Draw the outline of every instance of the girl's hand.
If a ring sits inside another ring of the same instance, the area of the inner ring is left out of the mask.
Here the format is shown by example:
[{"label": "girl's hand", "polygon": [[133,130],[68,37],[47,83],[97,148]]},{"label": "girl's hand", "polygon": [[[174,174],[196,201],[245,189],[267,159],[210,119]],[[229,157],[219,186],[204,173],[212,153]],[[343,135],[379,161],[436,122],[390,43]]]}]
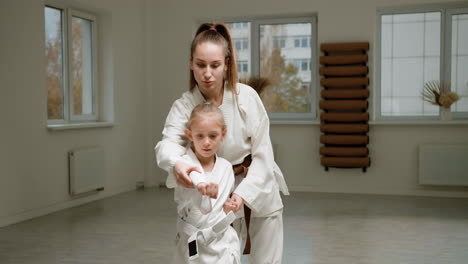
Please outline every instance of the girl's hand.
[{"label": "girl's hand", "polygon": [[214,183],[199,183],[197,187],[198,191],[203,195],[209,196],[210,198],[215,199],[217,198],[218,192],[218,184]]},{"label": "girl's hand", "polygon": [[194,188],[192,182],[189,177],[190,172],[195,171],[201,173],[201,172],[196,166],[192,166],[180,160],[175,163],[173,170],[174,170],[174,175],[176,179],[177,184],[186,188]]}]

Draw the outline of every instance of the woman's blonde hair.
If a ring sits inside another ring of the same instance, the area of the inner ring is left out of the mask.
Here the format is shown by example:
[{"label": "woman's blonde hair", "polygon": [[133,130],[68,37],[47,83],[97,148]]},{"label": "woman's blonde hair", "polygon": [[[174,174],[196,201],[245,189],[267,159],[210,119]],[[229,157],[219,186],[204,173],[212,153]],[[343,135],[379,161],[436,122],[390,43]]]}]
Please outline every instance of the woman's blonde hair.
[{"label": "woman's blonde hair", "polygon": [[194,107],[192,111],[189,119],[186,126],[189,130],[194,122],[198,120],[202,119],[208,115],[214,115],[216,118],[220,127],[224,131],[226,128],[223,112],[217,107],[210,103],[201,103]]},{"label": "woman's blonde hair", "polygon": [[[195,36],[191,44],[191,50],[190,55],[193,60],[193,55],[198,45],[207,42],[211,42],[223,46],[225,53],[225,62],[227,65],[226,82],[227,86],[232,92],[236,93],[236,85],[238,81],[237,68],[234,52],[232,40],[230,32],[228,28],[225,24],[221,23],[205,23],[200,25],[196,32]],[[197,84],[192,70],[190,70],[190,92],[194,89]]]}]

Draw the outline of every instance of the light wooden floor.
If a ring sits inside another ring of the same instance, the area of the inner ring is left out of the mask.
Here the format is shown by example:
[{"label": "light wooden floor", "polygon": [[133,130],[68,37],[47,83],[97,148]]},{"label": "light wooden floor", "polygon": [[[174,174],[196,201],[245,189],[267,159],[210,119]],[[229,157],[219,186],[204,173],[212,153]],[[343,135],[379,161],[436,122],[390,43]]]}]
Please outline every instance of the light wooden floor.
[{"label": "light wooden floor", "polygon": [[[394,263],[409,264],[463,264],[468,263],[468,199],[433,198],[363,195],[304,193],[294,193],[290,196],[284,198],[285,245],[283,263],[346,264],[362,263],[377,264]],[[172,199],[172,192],[165,189],[153,188],[148,190],[130,192],[0,229],[0,264],[41,264],[68,263],[98,264],[169,263],[175,232],[175,205]]]}]

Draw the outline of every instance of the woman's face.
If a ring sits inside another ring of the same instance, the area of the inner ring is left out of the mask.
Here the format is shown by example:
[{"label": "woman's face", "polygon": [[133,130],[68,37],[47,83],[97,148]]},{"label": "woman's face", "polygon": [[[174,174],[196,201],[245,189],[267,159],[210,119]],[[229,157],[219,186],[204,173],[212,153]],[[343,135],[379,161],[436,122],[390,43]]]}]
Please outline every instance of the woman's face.
[{"label": "woman's face", "polygon": [[190,67],[193,72],[195,79],[202,94],[207,95],[215,93],[219,91],[223,88],[224,75],[227,70],[227,65],[225,61],[225,55],[224,46],[207,41],[198,45],[190,61]]}]

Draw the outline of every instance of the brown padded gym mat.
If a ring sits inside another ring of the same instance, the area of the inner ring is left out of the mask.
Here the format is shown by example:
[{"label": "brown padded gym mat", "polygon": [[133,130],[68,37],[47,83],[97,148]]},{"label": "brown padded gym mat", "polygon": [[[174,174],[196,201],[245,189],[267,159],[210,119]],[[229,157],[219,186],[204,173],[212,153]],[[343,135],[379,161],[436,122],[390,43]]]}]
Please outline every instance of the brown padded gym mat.
[{"label": "brown padded gym mat", "polygon": [[321,93],[321,97],[325,99],[367,99],[369,96],[369,90],[365,89],[330,89],[328,90],[322,90]]},{"label": "brown padded gym mat", "polygon": [[355,157],[365,157],[367,156],[369,152],[367,147],[321,147],[320,150],[320,154],[326,156],[333,156],[350,157],[348,156]]},{"label": "brown padded gym mat", "polygon": [[365,110],[368,108],[368,104],[367,100],[320,100],[319,105],[320,109],[327,110]]},{"label": "brown padded gym mat", "polygon": [[337,87],[341,88],[348,87],[367,86],[369,83],[369,78],[365,77],[358,78],[354,78],[350,77],[351,78],[321,78],[320,81],[320,85],[324,87],[331,87],[329,88]]},{"label": "brown padded gym mat", "polygon": [[324,144],[337,145],[355,145],[368,144],[370,138],[366,135],[321,135],[320,138],[320,142]]},{"label": "brown padded gym mat", "polygon": [[367,113],[322,113],[321,112],[320,117],[322,121],[331,122],[331,121],[338,122],[359,122],[368,121],[369,119],[369,113],[365,112]]},{"label": "brown padded gym mat", "polygon": [[367,75],[368,71],[368,67],[366,66],[332,66],[334,67],[328,66],[323,66],[319,68],[319,73],[320,75],[329,76],[354,76]]},{"label": "brown padded gym mat", "polygon": [[369,43],[367,42],[350,42],[346,43],[324,43],[320,45],[320,49],[321,51],[326,53],[333,52],[364,52],[368,50],[369,50]]},{"label": "brown padded gym mat", "polygon": [[321,124],[320,127],[321,132],[328,133],[345,133],[343,134],[350,133],[367,133],[369,130],[369,125],[367,124]]},{"label": "brown padded gym mat", "polygon": [[353,55],[346,55],[326,56],[320,56],[319,60],[320,64],[325,65],[340,65],[359,64],[363,64],[367,63],[368,59],[368,55],[366,54],[357,54]]},{"label": "brown padded gym mat", "polygon": [[351,168],[368,167],[370,164],[370,158],[368,157],[358,157],[360,158],[354,157],[321,157],[321,166],[332,167]]}]

